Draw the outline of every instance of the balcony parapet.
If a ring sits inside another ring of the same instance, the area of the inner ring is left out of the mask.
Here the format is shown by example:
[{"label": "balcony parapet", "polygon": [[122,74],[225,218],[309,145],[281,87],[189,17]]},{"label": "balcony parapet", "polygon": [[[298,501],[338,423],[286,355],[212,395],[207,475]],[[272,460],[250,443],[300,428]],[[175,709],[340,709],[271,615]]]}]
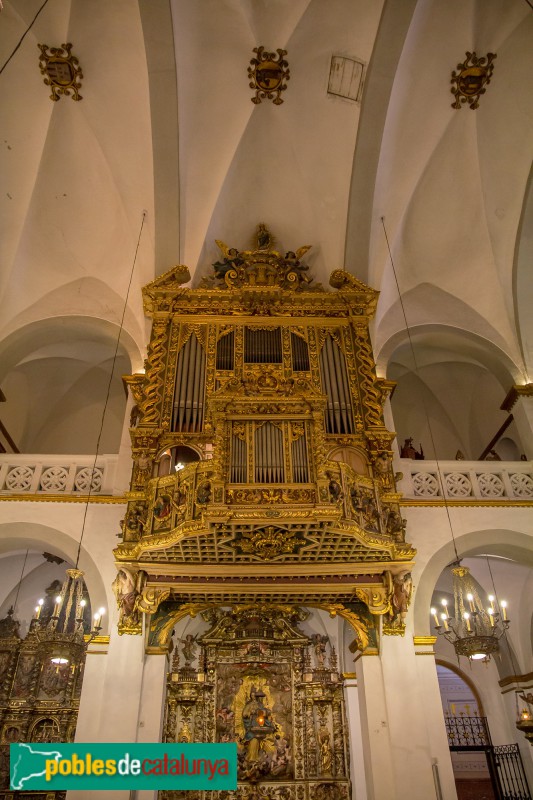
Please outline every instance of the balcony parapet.
[{"label": "balcony parapet", "polygon": [[84,496],[88,494],[91,485],[91,495],[111,495],[118,455],[114,454],[99,456],[94,466],[94,455],[62,455],[2,454],[0,458],[0,496],[17,495],[74,495]]},{"label": "balcony parapet", "polygon": [[475,461],[439,461],[400,459],[403,477],[398,483],[398,490],[407,498],[434,500],[438,499],[463,500],[473,499],[486,500],[533,501],[533,462]]}]

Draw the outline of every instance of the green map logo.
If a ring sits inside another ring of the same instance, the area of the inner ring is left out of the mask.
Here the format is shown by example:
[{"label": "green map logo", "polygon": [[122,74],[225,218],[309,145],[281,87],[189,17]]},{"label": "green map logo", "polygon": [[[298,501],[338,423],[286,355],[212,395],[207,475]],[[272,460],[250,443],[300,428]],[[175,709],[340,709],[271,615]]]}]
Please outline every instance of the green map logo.
[{"label": "green map logo", "polygon": [[[47,764],[50,760],[56,763],[62,758],[62,753],[57,750],[50,750],[34,749],[37,745],[27,744],[19,744],[15,746],[11,745],[10,756],[10,788],[14,790],[21,790],[27,788],[26,783],[35,779],[40,779],[45,778],[47,769]],[[14,759],[13,747],[16,747],[15,754]]]},{"label": "green map logo", "polygon": [[201,789],[215,791],[237,789],[237,743],[153,744],[96,743],[92,744],[51,744],[19,743],[10,745],[10,789],[17,791],[50,791],[74,789],[108,790],[129,789],[169,789],[180,790]]}]

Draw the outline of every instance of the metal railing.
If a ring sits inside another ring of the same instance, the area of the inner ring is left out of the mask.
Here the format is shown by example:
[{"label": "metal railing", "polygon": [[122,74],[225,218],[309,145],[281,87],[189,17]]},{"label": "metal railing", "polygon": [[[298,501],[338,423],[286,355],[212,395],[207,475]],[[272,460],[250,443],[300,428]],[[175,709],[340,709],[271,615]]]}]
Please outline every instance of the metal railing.
[{"label": "metal railing", "polygon": [[398,483],[398,488],[407,498],[434,499],[443,498],[459,500],[473,498],[485,500],[533,500],[533,462],[475,461],[421,461],[401,458],[401,470],[403,477]]}]

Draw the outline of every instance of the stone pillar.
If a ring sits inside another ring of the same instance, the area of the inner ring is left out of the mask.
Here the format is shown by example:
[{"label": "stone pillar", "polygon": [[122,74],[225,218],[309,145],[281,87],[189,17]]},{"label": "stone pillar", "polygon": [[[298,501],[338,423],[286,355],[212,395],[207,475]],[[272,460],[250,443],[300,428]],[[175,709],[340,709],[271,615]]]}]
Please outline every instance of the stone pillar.
[{"label": "stone pillar", "polygon": [[456,789],[444,718],[435,660],[434,645],[436,637],[432,636],[419,636],[412,639],[414,646],[416,674],[418,690],[423,702],[422,713],[427,722],[427,731],[423,732],[427,736],[432,768],[437,766],[438,778],[444,800],[456,800]]},{"label": "stone pillar", "polygon": [[427,655],[419,657],[416,652],[428,651],[428,647],[414,646],[413,637],[406,631],[404,636],[383,636],[381,643],[381,656],[388,714],[395,785],[399,791],[408,787],[410,800],[425,800],[438,796],[435,785],[435,765],[438,769],[439,779],[443,800],[457,800],[456,792],[444,722],[432,644]]},{"label": "stone pillar", "polygon": [[[142,683],[137,742],[161,742],[164,717],[166,690],[166,680],[168,668],[168,659],[166,655],[146,655]],[[136,796],[136,800],[157,800],[158,791],[138,790]]]},{"label": "stone pillar", "polygon": [[[87,659],[96,659],[90,663],[89,672],[83,682],[76,736],[76,742],[136,742],[141,707],[144,663],[144,636],[119,636],[113,627],[107,656],[90,655]],[[67,792],[68,800],[92,800],[95,793],[91,790],[77,790]],[[129,800],[130,789],[113,792],[114,800]],[[97,659],[106,662],[104,669]]]},{"label": "stone pillar", "polygon": [[362,737],[362,747],[366,780],[366,796],[368,800],[397,800],[404,795],[403,789],[398,794],[396,790],[385,692],[381,659],[378,655],[362,655],[357,662],[357,680]]},{"label": "stone pillar", "polygon": [[352,786],[352,796],[357,800],[368,800],[366,784],[365,766],[358,691],[357,686],[357,680],[355,674],[345,677],[345,693],[346,713],[348,725],[350,764],[350,775]]},{"label": "stone pillar", "polygon": [[382,636],[380,656],[364,656],[356,663],[359,688],[368,800],[399,800],[408,792],[410,800],[426,800],[438,797],[435,781],[437,771],[443,800],[457,800],[455,785],[445,728],[432,644],[433,639],[428,643],[414,645],[412,636],[406,632],[405,636]]}]

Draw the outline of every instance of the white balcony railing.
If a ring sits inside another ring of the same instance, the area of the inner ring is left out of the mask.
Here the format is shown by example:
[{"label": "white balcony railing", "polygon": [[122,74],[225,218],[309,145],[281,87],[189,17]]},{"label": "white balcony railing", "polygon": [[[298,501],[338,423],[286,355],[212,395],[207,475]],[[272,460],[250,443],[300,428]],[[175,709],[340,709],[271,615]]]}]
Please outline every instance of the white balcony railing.
[{"label": "white balcony railing", "polygon": [[533,462],[473,461],[421,461],[401,459],[402,480],[398,482],[398,489],[408,498],[432,499],[445,498],[456,500],[474,498],[485,500],[533,500]]},{"label": "white balcony railing", "polygon": [[108,495],[112,493],[113,482],[118,455],[99,455],[93,473],[94,455],[55,455],[1,454],[0,459],[0,495],[19,494],[36,494],[87,495],[91,483],[91,495]]}]

